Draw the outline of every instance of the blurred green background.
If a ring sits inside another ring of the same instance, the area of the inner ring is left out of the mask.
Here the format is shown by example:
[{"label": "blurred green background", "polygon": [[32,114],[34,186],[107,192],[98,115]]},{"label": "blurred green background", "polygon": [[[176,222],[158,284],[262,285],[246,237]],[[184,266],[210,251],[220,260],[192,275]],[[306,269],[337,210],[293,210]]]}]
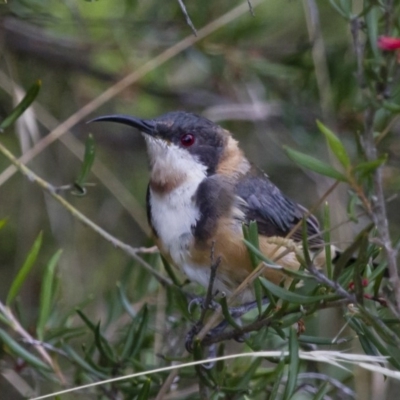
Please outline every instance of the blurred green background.
[{"label": "blurred green background", "polygon": [[[91,117],[114,113],[123,113],[148,118],[173,110],[185,110],[204,115],[231,130],[249,158],[268,173],[272,180],[288,195],[306,207],[312,207],[332,182],[327,179],[299,169],[286,156],[281,146],[289,145],[328,162],[330,157],[324,141],[315,124],[319,118],[337,132],[352,155],[356,153],[354,134],[363,128],[355,74],[355,64],[349,27],[328,1],[316,1],[323,41],[316,46],[311,13],[307,1],[269,0],[254,8],[254,18],[246,8],[242,15],[156,68],[75,124],[71,131],[45,149],[27,165],[55,186],[73,183],[81,164],[75,153],[83,154],[83,144],[90,132],[95,136],[97,154],[95,167],[88,181],[96,184],[85,197],[66,196],[68,200],[97,224],[133,247],[149,246],[145,213],[145,196],[148,174],[144,143],[140,135],[129,128],[107,124],[85,124]],[[102,0],[93,2],[80,0],[11,0],[0,3],[0,118],[11,111],[20,92],[17,86],[27,90],[37,78],[43,83],[34,108],[29,110],[12,129],[1,135],[1,141],[16,155],[24,153],[55,127],[120,80],[184,38],[193,36],[177,1]],[[4,174],[10,163],[0,155],[0,219],[7,218],[7,224],[0,232],[0,298],[4,299],[11,283],[39,232],[44,234],[43,248],[36,266],[21,292],[19,302],[26,327],[35,324],[43,266],[58,248],[64,249],[59,266],[60,310],[68,310],[91,298],[87,314],[104,318],[108,298],[114,295],[117,282],[123,280],[133,305],[160,301],[156,283],[124,254],[82,225],[38,188],[16,173],[9,178]],[[222,0],[187,1],[185,5],[195,27],[199,29],[243,2]],[[400,184],[398,172],[400,152],[399,129],[396,123],[382,145],[382,151],[389,153],[389,162],[385,169],[385,186],[388,196],[397,192]],[[306,326],[312,333],[332,337],[338,333],[344,323],[333,312],[326,311]],[[332,226],[347,220],[347,188],[341,187],[330,197]],[[358,226],[348,222],[332,233],[333,240],[343,248],[365,222],[361,219]],[[400,232],[399,199],[395,198],[389,204],[389,218],[394,235]],[[16,398],[16,392],[0,377],[0,398]],[[365,388],[371,397],[369,382],[364,378]],[[363,388],[357,388],[362,399]],[[375,389],[384,383],[381,379]]]}]

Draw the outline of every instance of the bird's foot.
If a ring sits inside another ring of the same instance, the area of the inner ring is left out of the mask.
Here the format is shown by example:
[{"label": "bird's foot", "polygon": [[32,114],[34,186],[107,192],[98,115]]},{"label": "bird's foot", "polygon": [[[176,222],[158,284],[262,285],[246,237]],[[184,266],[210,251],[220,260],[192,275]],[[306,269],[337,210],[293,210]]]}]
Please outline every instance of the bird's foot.
[{"label": "bird's foot", "polygon": [[[188,307],[188,311],[190,315],[192,312],[193,307],[200,306],[203,310],[205,307],[205,298],[203,297],[195,297],[189,302]],[[219,304],[213,300],[211,300],[207,306],[208,309],[215,310],[219,307]]]},{"label": "bird's foot", "polygon": [[193,346],[193,342],[195,337],[201,330],[203,326],[203,325],[199,320],[197,323],[193,325],[186,335],[185,342],[185,346],[186,350],[190,353],[193,353],[194,348]]},{"label": "bird's foot", "polygon": [[[237,319],[258,306],[257,301],[252,301],[237,307],[233,307],[229,308],[229,312],[233,319]],[[193,341],[196,335],[200,332],[203,327],[203,323],[199,320],[190,330],[186,335],[185,344],[186,350],[191,353],[193,352]],[[211,338],[220,334],[229,326],[228,320],[223,320],[215,327],[208,332],[206,336],[207,338]],[[199,305],[203,307],[205,298],[197,297],[190,301],[188,308],[190,313],[192,309],[193,305]],[[244,342],[248,338],[249,334],[238,334],[234,339],[238,342]],[[209,307],[212,309],[216,309],[220,306],[216,301],[211,301]],[[213,343],[209,348],[209,358],[215,353],[215,346]],[[269,302],[268,298],[262,298],[262,305],[268,304]],[[209,367],[203,366],[206,368],[211,368],[213,364]]]},{"label": "bird's foot", "polygon": [[[242,306],[234,307],[229,308],[230,315],[234,318],[239,318],[248,312],[256,308],[258,305],[257,301],[252,301],[241,305]],[[262,299],[262,305],[265,305],[269,303],[269,299],[265,297],[265,298]]]}]

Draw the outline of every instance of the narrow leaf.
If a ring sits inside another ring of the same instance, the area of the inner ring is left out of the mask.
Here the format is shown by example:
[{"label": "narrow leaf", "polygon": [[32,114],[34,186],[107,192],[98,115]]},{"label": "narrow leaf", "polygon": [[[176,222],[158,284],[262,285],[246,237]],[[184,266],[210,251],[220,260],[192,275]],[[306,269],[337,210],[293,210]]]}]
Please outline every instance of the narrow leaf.
[{"label": "narrow leaf", "polygon": [[275,369],[275,374],[276,376],[274,380],[274,384],[271,390],[270,394],[269,399],[278,399],[279,397],[278,395],[283,376],[285,367],[285,359],[283,358],[279,363]]},{"label": "narrow leaf", "polygon": [[345,148],[339,138],[328,128],[321,122],[317,120],[317,125],[320,131],[323,133],[327,140],[329,147],[340,163],[347,169],[349,168],[351,164],[350,159],[347,153]]},{"label": "narrow leaf", "polygon": [[364,19],[366,24],[367,30],[367,37],[371,48],[375,58],[380,59],[380,53],[377,45],[378,41],[379,32],[379,28],[378,24],[381,17],[380,14],[380,9],[379,11],[380,6],[374,6],[376,7],[371,7],[370,11],[366,14]]},{"label": "narrow leaf", "polygon": [[374,171],[386,162],[388,157],[387,154],[385,154],[375,160],[366,162],[359,163],[358,165],[354,167],[354,171],[358,172],[364,175],[366,175],[369,173]]},{"label": "narrow leaf", "polygon": [[346,12],[347,10],[342,9],[341,5],[338,5],[335,0],[329,0],[329,1],[331,5],[341,16],[347,20],[349,20],[351,14],[349,14]]},{"label": "narrow leaf", "polygon": [[27,277],[37,258],[42,242],[42,232],[40,232],[28,254],[28,255],[22,267],[18,273],[12,284],[7,296],[6,305],[7,303],[8,307],[18,294],[21,287]]},{"label": "narrow leaf", "polygon": [[[259,252],[259,239],[257,221],[250,221],[249,226],[243,225],[243,233],[245,240],[249,241]],[[262,311],[262,290],[260,282],[256,279],[253,284],[259,315]],[[251,260],[252,265],[254,269],[260,264],[260,260],[257,256],[256,252],[252,251],[248,248],[248,252]]]},{"label": "narrow leaf", "polygon": [[330,388],[329,382],[326,382],[322,384],[318,391],[313,398],[313,400],[322,400],[326,398],[325,395],[329,392]]},{"label": "narrow leaf", "polygon": [[290,328],[289,345],[289,368],[288,377],[283,398],[285,400],[289,400],[295,392],[300,361],[299,363],[299,346],[297,338],[297,333],[294,328]]},{"label": "narrow leaf", "polygon": [[14,355],[21,358],[31,365],[39,369],[50,370],[50,367],[35,356],[30,353],[7,334],[4,330],[0,329],[0,338],[3,342],[10,350]]},{"label": "narrow leaf", "polygon": [[149,397],[151,381],[150,379],[147,379],[144,383],[138,395],[137,400],[147,400]]},{"label": "narrow leaf", "polygon": [[108,375],[101,372],[93,368],[88,362],[83,359],[69,346],[64,344],[63,349],[68,355],[70,359],[83,369],[83,371],[88,372],[102,379],[108,379],[109,377]]},{"label": "narrow leaf", "polygon": [[[91,169],[94,162],[95,156],[95,144],[94,139],[92,134],[89,134],[86,140],[85,145],[85,153],[80,172],[76,181],[75,182],[75,186],[82,191],[88,175]],[[79,194],[84,194],[83,192]]]},{"label": "narrow leaf", "polygon": [[130,358],[134,358],[140,349],[142,344],[144,340],[145,335],[149,316],[147,304],[145,304],[140,312],[140,319],[139,326],[136,332],[135,333],[135,339],[133,345],[130,350],[129,354],[127,356]]},{"label": "narrow leaf", "polygon": [[39,340],[43,341],[44,335],[44,329],[49,317],[53,301],[53,288],[55,269],[58,263],[60,257],[62,253],[62,250],[58,250],[52,257],[47,265],[42,283],[40,298],[40,302],[39,315],[37,327],[37,332]]},{"label": "narrow leaf", "polygon": [[133,318],[137,317],[136,316],[136,312],[131,306],[130,302],[127,297],[125,293],[125,291],[120,281],[116,283],[120,300],[121,303],[126,312]]},{"label": "narrow leaf", "polygon": [[341,173],[333,168],[329,165],[315,158],[292,149],[284,145],[284,150],[285,150],[289,158],[296,163],[305,168],[318,173],[322,175],[330,177],[339,181],[346,182],[348,178]]},{"label": "narrow leaf", "polygon": [[268,264],[268,267],[271,268],[282,270],[284,268],[283,267],[277,264],[264,255],[261,251],[250,242],[248,240],[244,239],[243,240],[247,248],[253,253],[261,260]]},{"label": "narrow leaf", "polygon": [[322,295],[312,296],[306,296],[291,292],[281,287],[276,285],[264,278],[260,277],[260,281],[264,287],[274,295],[278,297],[283,300],[287,301],[291,303],[300,304],[311,304],[316,302],[325,301],[330,301],[337,300],[339,297],[335,294]]},{"label": "narrow leaf", "polygon": [[41,85],[41,81],[37,80],[29,89],[21,101],[13,110],[2,122],[0,125],[0,131],[4,130],[14,123],[22,114],[32,103],[38,95]]},{"label": "narrow leaf", "polygon": [[327,277],[332,280],[333,272],[332,265],[331,246],[330,241],[331,243],[330,232],[331,227],[330,224],[330,214],[329,205],[326,201],[324,209],[324,218],[323,222],[324,230],[324,236],[323,234],[325,245],[324,244],[325,250],[325,255],[326,265]]},{"label": "narrow leaf", "polygon": [[4,218],[0,220],[0,230],[6,225],[8,218]]},{"label": "narrow leaf", "polygon": [[177,277],[173,269],[170,264],[164,257],[160,255],[163,265],[169,277],[175,285],[180,287],[183,285]]}]

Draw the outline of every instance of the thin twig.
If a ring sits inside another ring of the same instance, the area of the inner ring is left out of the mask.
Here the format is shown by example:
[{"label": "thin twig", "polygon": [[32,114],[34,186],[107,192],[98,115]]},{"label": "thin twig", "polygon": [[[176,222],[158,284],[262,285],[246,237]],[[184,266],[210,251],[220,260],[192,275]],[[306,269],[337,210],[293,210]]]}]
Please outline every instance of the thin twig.
[{"label": "thin twig", "polygon": [[66,380],[58,366],[53,360],[42,345],[31,336],[22,326],[19,322],[14,316],[10,308],[6,306],[0,301],[0,311],[8,320],[13,330],[21,336],[23,340],[33,345],[36,350],[42,358],[52,369],[58,377],[61,383],[64,385],[66,384]]},{"label": "thin twig", "polygon": [[[176,56],[196,43],[208,36],[215,31],[241,16],[248,10],[247,4],[241,4],[227,13],[211,22],[197,32],[197,37],[191,35],[187,37],[150,60],[133,72],[126,76],[94,99],[81,108],[62,123],[22,156],[18,161],[26,163],[35,157],[52,143],[63,135],[70,129],[98,108],[116,96],[131,85]],[[14,167],[10,166],[0,174],[0,186],[12,176],[18,170]],[[253,0],[253,7],[260,5],[265,0]]]},{"label": "thin twig", "polygon": [[[146,235],[150,234],[148,224],[145,215],[145,211],[142,206],[116,176],[97,158],[96,158],[91,170],[91,172],[110,192],[135,221],[139,227]],[[50,131],[56,128],[61,123],[47,109],[36,100],[33,106],[37,120],[47,129]],[[67,130],[67,134],[60,137],[61,143],[65,145],[76,157],[82,161],[84,156],[84,145]],[[0,87],[9,94],[13,95],[14,88],[23,91],[12,79],[12,78],[0,70]]]},{"label": "thin twig", "polygon": [[[400,281],[397,266],[397,252],[393,247],[390,236],[382,181],[382,168],[379,167],[372,173],[374,194],[371,199],[373,201],[372,208],[366,210],[377,228],[378,234],[387,257],[388,267],[390,278],[390,282],[394,290],[395,302],[395,308],[400,312]],[[377,159],[378,155],[374,134],[374,121],[376,112],[372,104],[366,110],[364,114],[364,130],[361,142],[367,161],[373,161]],[[361,21],[355,19],[352,23],[351,30],[353,38],[353,42],[358,68],[358,75],[360,88],[363,89],[364,85],[363,81],[364,77],[364,44],[361,42],[359,33]],[[368,99],[368,94],[363,95]],[[394,10],[385,10],[391,12]],[[386,91],[386,87],[382,90]]]},{"label": "thin twig", "polygon": [[161,284],[169,286],[173,285],[172,281],[165,277],[157,271],[153,269],[151,265],[146,262],[140,257],[137,255],[138,250],[119,240],[97,225],[78,210],[75,208],[61,196],[56,193],[56,189],[49,183],[41,178],[23,164],[17,159],[13,155],[1,142],[0,144],[0,151],[5,157],[9,159],[14,166],[27,178],[38,185],[56,200],[63,205],[65,209],[71,213],[76,218],[113,245],[114,247],[119,248],[125,252],[138,262],[143,267],[155,277]]},{"label": "thin twig", "polygon": [[250,13],[254,18],[255,16],[254,10],[252,5],[251,0],[247,0],[248,5]]},{"label": "thin twig", "polygon": [[188,13],[185,5],[183,2],[183,0],[178,0],[178,2],[183,13],[185,17],[186,21],[186,22],[192,30],[193,33],[196,37],[197,35],[197,31]]},{"label": "thin twig", "polygon": [[[216,334],[211,336],[207,336],[202,340],[202,344],[206,346],[228,340],[234,339],[249,333],[257,331],[264,327],[269,326],[275,321],[276,321],[276,317],[268,317],[266,318],[260,319],[239,328],[236,328]],[[313,314],[317,310],[318,310],[342,307],[353,302],[347,298],[326,303],[324,302],[319,303],[317,308],[311,307],[304,311],[304,315]],[[298,310],[292,312],[297,312],[300,310],[300,306]]]},{"label": "thin twig", "polygon": [[311,51],[313,60],[321,105],[322,113],[325,119],[331,124],[335,122],[333,110],[332,93],[325,48],[321,30],[318,7],[315,0],[303,0],[303,6],[305,14],[309,38],[312,45]]}]

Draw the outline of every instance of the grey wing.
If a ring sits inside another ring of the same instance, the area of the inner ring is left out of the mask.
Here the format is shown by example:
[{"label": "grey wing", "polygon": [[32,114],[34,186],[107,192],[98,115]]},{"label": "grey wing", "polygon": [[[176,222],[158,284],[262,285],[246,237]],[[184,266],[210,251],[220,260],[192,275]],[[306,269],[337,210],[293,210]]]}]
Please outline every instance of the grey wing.
[{"label": "grey wing", "polygon": [[[270,237],[273,236],[286,237],[291,231],[305,216],[308,212],[304,207],[294,202],[286,196],[271,182],[267,176],[260,171],[252,170],[236,183],[236,195],[244,200],[243,207],[245,213],[246,223],[254,220],[257,222],[259,234]],[[323,242],[320,233],[318,220],[311,214],[306,217],[307,234],[310,248],[315,249],[320,249]],[[303,228],[301,223],[298,229],[291,235],[291,239],[300,242],[302,239]]]}]

